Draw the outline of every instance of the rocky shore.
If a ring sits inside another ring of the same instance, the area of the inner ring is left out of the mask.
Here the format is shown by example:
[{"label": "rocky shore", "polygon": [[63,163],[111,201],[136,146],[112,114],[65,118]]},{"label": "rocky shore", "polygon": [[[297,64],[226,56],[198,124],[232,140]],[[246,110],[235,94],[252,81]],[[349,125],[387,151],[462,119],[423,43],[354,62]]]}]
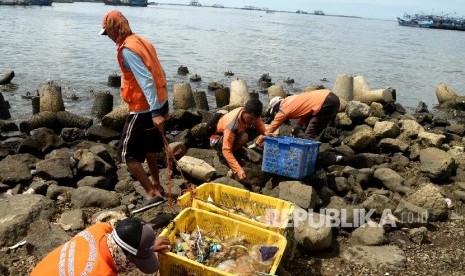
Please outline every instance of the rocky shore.
[{"label": "rocky shore", "polygon": [[[444,84],[439,85],[436,94],[444,112],[431,112],[422,102],[411,115],[396,101],[395,89],[370,89],[362,79],[345,75],[340,77],[332,90],[342,98],[343,105],[335,120],[322,135],[315,174],[298,181],[266,173],[261,170],[262,154],[249,148],[241,162],[249,178],[249,183],[240,183],[233,179],[226,164],[215,151],[208,148],[205,125],[212,114],[199,94],[195,95],[186,84],[175,85],[172,116],[166,126],[167,139],[189,184],[195,186],[208,181],[230,185],[290,201],[307,213],[305,222],[288,229],[288,246],[277,275],[462,275],[465,270],[465,151],[465,125],[461,115],[464,100]],[[115,164],[115,152],[122,125],[128,112],[124,104],[111,110],[110,97],[102,95],[96,103],[92,119],[67,112],[60,101],[62,90],[51,82],[40,89],[40,105],[33,117],[17,125],[4,117],[0,124],[0,275],[27,275],[37,262],[54,248],[96,221],[110,221],[126,216],[143,200],[146,191],[131,177],[124,164]],[[218,108],[228,110],[241,105],[251,96],[244,81],[236,80],[228,87],[216,90]],[[164,154],[159,155],[161,183],[173,200],[187,188],[176,168],[170,177]],[[181,210],[174,204],[166,204],[136,215],[148,221],[159,231]],[[281,86],[270,86],[267,91],[269,97],[284,94]],[[292,125],[284,125],[279,130],[279,135],[290,135]],[[315,221],[324,220],[335,224],[314,225],[307,223],[310,218]],[[371,210],[370,222],[359,220]],[[347,215],[343,218],[334,214],[334,210]],[[0,103],[7,106],[2,95]],[[338,217],[345,225],[337,224]],[[309,93],[316,88],[308,87]],[[127,275],[142,275],[135,272]]]}]

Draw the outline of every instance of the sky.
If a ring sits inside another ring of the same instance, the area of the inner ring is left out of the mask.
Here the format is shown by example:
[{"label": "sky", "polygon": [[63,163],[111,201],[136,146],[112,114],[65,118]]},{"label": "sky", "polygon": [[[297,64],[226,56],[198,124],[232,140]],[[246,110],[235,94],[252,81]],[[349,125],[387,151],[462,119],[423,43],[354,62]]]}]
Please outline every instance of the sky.
[{"label": "sky", "polygon": [[[446,14],[455,17],[465,17],[465,1],[461,0],[367,0],[197,0],[203,5],[221,4],[226,7],[237,7],[252,6],[277,10],[296,11],[299,9],[308,12],[312,12],[315,10],[323,10],[326,14],[337,15],[358,16],[367,18],[382,19],[395,19],[404,15],[404,13]],[[160,3],[167,3],[188,4],[191,0],[154,0]]]}]

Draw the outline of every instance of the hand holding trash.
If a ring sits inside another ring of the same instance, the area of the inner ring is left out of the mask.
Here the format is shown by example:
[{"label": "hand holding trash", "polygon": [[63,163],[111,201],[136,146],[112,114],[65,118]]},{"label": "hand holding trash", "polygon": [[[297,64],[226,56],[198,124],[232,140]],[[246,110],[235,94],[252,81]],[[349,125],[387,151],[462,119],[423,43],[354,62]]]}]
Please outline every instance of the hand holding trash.
[{"label": "hand holding trash", "polygon": [[168,238],[160,236],[158,236],[155,241],[154,250],[155,252],[159,252],[164,250],[166,249],[170,249],[170,241]]},{"label": "hand holding trash", "polygon": [[247,177],[244,170],[242,170],[236,173],[235,174],[238,180],[238,181],[243,182],[241,181],[246,181]]}]

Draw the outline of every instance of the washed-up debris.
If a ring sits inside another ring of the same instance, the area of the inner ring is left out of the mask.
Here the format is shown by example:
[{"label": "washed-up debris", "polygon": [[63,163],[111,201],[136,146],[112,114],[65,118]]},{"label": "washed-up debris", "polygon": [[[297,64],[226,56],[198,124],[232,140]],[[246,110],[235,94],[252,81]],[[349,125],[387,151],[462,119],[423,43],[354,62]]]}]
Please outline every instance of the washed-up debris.
[{"label": "washed-up debris", "polygon": [[256,272],[260,272],[265,273],[270,271],[275,256],[278,251],[278,247],[270,245],[253,245],[248,243],[243,236],[230,237],[225,239],[215,236],[199,228],[191,233],[182,233],[178,234],[172,246],[172,252],[180,256],[185,257],[208,266],[216,268],[226,272],[238,275],[257,275]]}]

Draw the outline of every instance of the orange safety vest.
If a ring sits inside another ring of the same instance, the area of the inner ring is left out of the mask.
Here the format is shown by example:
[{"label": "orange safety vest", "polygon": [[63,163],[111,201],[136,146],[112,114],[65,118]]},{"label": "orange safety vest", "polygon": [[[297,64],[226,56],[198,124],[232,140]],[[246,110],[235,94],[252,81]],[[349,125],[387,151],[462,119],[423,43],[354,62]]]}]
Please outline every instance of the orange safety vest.
[{"label": "orange safety vest", "polygon": [[122,82],[121,93],[122,99],[129,105],[129,111],[136,111],[149,110],[150,107],[141,88],[140,88],[134,75],[131,71],[124,68],[123,63],[122,51],[124,47],[129,49],[138,55],[151,73],[154,80],[157,93],[158,102],[161,103],[168,99],[168,95],[166,91],[166,82],[162,68],[157,56],[156,50],[150,42],[135,34],[132,34],[126,38],[122,44],[118,48],[117,59],[122,72]]},{"label": "orange safety vest", "polygon": [[114,276],[118,275],[115,265],[110,253],[106,240],[106,234],[111,233],[112,229],[111,225],[107,223],[98,223],[81,232],[69,241],[55,249],[44,258],[31,272],[31,276],[70,276],[77,275],[100,276]]}]

